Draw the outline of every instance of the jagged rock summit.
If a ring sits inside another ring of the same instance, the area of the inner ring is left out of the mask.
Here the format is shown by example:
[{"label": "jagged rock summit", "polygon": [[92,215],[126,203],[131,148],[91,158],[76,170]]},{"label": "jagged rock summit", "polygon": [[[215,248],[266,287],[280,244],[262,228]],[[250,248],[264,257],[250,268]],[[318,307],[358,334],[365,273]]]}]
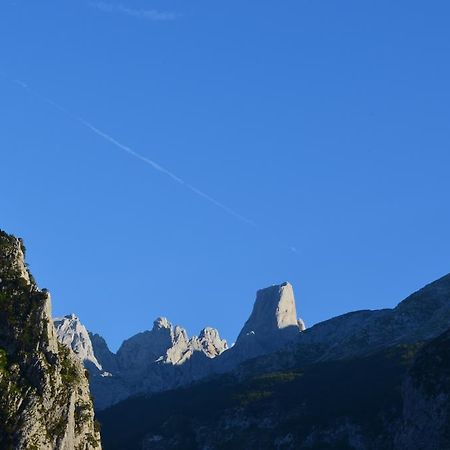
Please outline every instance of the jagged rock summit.
[{"label": "jagged rock summit", "polygon": [[252,313],[240,333],[235,345],[229,350],[226,340],[221,339],[218,331],[210,327],[204,328],[198,336],[189,337],[187,331],[180,326],[171,324],[167,318],[159,317],[154,321],[152,329],[139,333],[123,342],[116,355],[109,350],[104,339],[96,334],[90,334],[73,314],[62,318],[54,319],[60,341],[72,348],[91,373],[91,385],[97,408],[102,409],[130,396],[142,393],[156,392],[182,386],[212,374],[231,370],[240,363],[249,359],[277,351],[294,341],[304,328],[303,321],[298,318],[292,285],[287,282],[258,291]]},{"label": "jagged rock summit", "polygon": [[305,328],[303,320],[298,318],[293,288],[290,283],[286,282],[279,285],[274,285],[258,291],[252,312],[240,333],[234,346],[219,358],[216,370],[221,373],[230,370],[241,362],[263,355],[271,354],[283,348],[288,344],[295,342],[299,335]]},{"label": "jagged rock summit", "polygon": [[286,282],[280,285],[275,285],[258,291],[252,313],[240,333],[236,342],[236,345],[250,336],[258,340],[262,346],[270,346],[275,344],[281,340],[290,340],[298,334],[299,326],[293,289],[290,283]]},{"label": "jagged rock summit", "polygon": [[51,301],[49,293],[45,290],[40,290],[28,270],[24,260],[25,249],[21,240],[0,231],[0,445],[2,449],[26,450],[33,449],[46,450],[101,449],[100,438],[94,422],[94,413],[85,371],[80,362],[68,348],[58,342],[55,330],[51,318]]},{"label": "jagged rock summit", "polygon": [[73,350],[91,374],[91,387],[97,408],[102,409],[132,395],[147,392],[155,392],[184,385],[212,373],[210,361],[225,351],[228,347],[226,341],[222,339],[216,329],[208,327],[203,329],[198,336],[189,337],[185,329],[177,325],[172,325],[167,318],[159,317],[153,323],[152,329],[139,333],[123,342],[116,354],[110,351],[104,339],[97,334],[90,334],[74,314],[54,319],[59,340]]},{"label": "jagged rock summit", "polygon": [[221,339],[217,330],[211,328],[207,328],[202,331],[199,336],[189,337],[186,330],[179,326],[175,326],[170,323],[167,318],[159,317],[154,322],[152,330],[140,333],[127,340],[122,344],[117,353],[117,357],[119,366],[128,370],[136,368],[140,371],[142,367],[156,362],[177,365],[182,365],[196,352],[200,352],[205,356],[209,358],[213,358],[227,349],[227,345],[226,341]]},{"label": "jagged rock summit", "polygon": [[59,341],[72,349],[85,365],[87,368],[91,364],[100,371],[103,370],[101,365],[95,356],[91,340],[88,331],[75,314],[71,314],[60,318],[54,318],[53,320]]}]

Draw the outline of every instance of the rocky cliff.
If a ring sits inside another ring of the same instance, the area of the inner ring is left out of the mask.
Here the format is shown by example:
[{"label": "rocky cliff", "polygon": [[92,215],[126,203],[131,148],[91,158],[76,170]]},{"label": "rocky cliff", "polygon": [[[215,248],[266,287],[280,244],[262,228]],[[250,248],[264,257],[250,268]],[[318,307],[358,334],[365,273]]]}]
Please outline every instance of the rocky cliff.
[{"label": "rocky cliff", "polygon": [[[289,282],[269,287],[258,291],[252,312],[240,333],[234,346],[227,350],[215,330],[207,329],[197,337],[189,339],[184,328],[172,326],[164,317],[155,321],[153,329],[139,334],[124,342],[116,356],[111,353],[102,339],[97,337],[99,351],[108,361],[109,366],[113,368],[111,377],[93,377],[92,388],[99,408],[103,408],[135,394],[156,392],[185,385],[215,373],[237,372],[243,377],[254,373],[288,369],[293,366],[312,364],[317,362],[362,356],[398,344],[409,344],[430,339],[445,331],[450,325],[450,274],[417,291],[393,309],[351,312],[320,323],[306,330],[302,321],[298,319],[293,289]],[[104,365],[94,346],[94,351],[100,364]]]},{"label": "rocky cliff", "polygon": [[[323,449],[392,450],[393,435],[389,426],[391,420],[393,431],[398,424],[401,412],[400,384],[408,369],[407,349],[394,349],[393,351],[351,361],[320,363],[304,369],[294,368],[288,371],[257,375],[241,380],[230,374],[219,376],[185,388],[156,394],[151,397],[132,398],[99,413],[104,433],[105,448],[111,450],[122,449],[126,445],[129,450],[141,449],[164,450],[205,449],[218,450],[223,448],[248,450],[267,449]],[[119,431],[117,424],[122,422],[122,417],[127,417],[127,427]]]},{"label": "rocky cliff", "polygon": [[235,345],[229,350],[225,340],[221,339],[218,330],[208,327],[203,329],[198,336],[189,337],[185,329],[179,326],[174,326],[164,317],[157,318],[154,322],[152,329],[138,334],[124,341],[116,354],[111,352],[103,338],[98,335],[89,334],[74,314],[54,320],[60,341],[72,348],[91,373],[91,387],[97,409],[102,409],[136,394],[157,392],[189,384],[206,376],[231,370],[242,362],[259,356],[272,353],[294,343],[304,326],[302,320],[298,319],[293,289],[289,282],[258,290],[252,313],[240,333]]},{"label": "rocky cliff", "polygon": [[85,371],[79,361],[67,347],[58,342],[51,316],[51,301],[49,292],[38,288],[24,261],[25,248],[19,239],[0,231],[0,435],[0,448],[15,450],[79,450],[100,449],[100,437],[94,421],[94,414]]},{"label": "rocky cliff", "polygon": [[84,325],[83,326],[76,315],[72,314],[67,316],[59,318],[54,318],[53,320],[57,335],[61,343],[71,348],[81,361],[88,367],[92,366],[99,371],[103,370],[95,355],[90,335]]},{"label": "rocky cliff", "polygon": [[212,373],[210,361],[228,348],[225,340],[221,339],[217,330],[209,327],[202,330],[198,336],[189,337],[185,329],[171,324],[166,318],[160,317],[154,321],[152,329],[138,334],[124,341],[116,355],[110,351],[104,339],[98,335],[89,334],[74,314],[54,320],[60,342],[70,347],[84,364],[91,374],[91,388],[97,408],[101,409],[138,393],[155,392],[184,385]]},{"label": "rocky cliff", "polygon": [[215,367],[215,372],[225,372],[232,369],[242,362],[263,355],[271,354],[295,342],[305,327],[303,321],[298,318],[295,299],[292,285],[286,282],[280,285],[275,285],[258,291],[251,315],[240,332],[234,346],[218,358]]},{"label": "rocky cliff", "polygon": [[242,376],[259,371],[284,370],[295,365],[306,365],[318,362],[345,359],[366,355],[394,345],[405,344],[410,344],[435,338],[450,327],[450,274],[433,282],[414,293],[401,302],[394,308],[390,309],[357,311],[338,316],[315,325],[299,334],[294,345],[289,346],[286,350],[272,354],[262,355],[250,363],[243,362],[238,369]]},{"label": "rocky cliff", "polygon": [[[287,349],[263,355],[244,361],[226,374],[215,376],[184,388],[126,400],[100,413],[106,447],[111,450],[119,447],[125,438],[130,449],[238,448],[306,449],[409,450],[438,450],[450,448],[450,330],[450,299],[450,274],[411,295],[395,308],[376,311],[359,311],[331,319],[295,335],[293,342],[288,340]],[[241,336],[255,336],[261,328],[268,334],[279,326],[278,319],[262,325],[259,319],[260,307],[255,303],[254,313],[244,328]],[[125,435],[117,433],[115,424],[126,416],[129,426]],[[227,351],[214,362],[226,357]],[[292,313],[288,323],[294,322]]]}]

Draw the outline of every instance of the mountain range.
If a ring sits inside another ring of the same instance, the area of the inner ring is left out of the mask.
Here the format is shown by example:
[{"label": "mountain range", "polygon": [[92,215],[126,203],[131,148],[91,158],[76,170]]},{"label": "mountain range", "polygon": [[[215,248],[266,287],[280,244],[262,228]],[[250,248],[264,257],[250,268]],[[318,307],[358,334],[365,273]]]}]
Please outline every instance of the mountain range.
[{"label": "mountain range", "polygon": [[124,341],[116,353],[112,353],[101,336],[88,332],[77,317],[73,314],[53,320],[60,342],[70,347],[90,372],[91,388],[97,410],[101,410],[129,397],[141,394],[163,391],[190,384],[195,381],[217,373],[229,371],[242,362],[255,357],[272,353],[293,342],[304,329],[303,321],[297,317],[293,288],[288,282],[258,291],[252,313],[232,347],[228,348],[227,342],[221,338],[217,330],[209,327],[202,329],[198,336],[189,337],[185,329],[171,324],[166,318],[162,317],[156,319],[151,330],[142,332]]},{"label": "mountain range", "polygon": [[[299,333],[282,349],[246,360],[225,373],[219,373],[184,387],[163,392],[133,397],[98,413],[103,427],[103,441],[108,449],[268,449],[444,450],[450,447],[450,274],[412,294],[393,309],[354,312],[325,321]],[[115,425],[125,418],[121,432]]]},{"label": "mountain range", "polygon": [[0,424],[0,448],[24,450],[87,450],[104,448],[109,450],[176,449],[274,449],[441,450],[450,449],[450,275],[445,276],[414,293],[392,309],[356,311],[333,318],[306,329],[298,314],[293,288],[289,283],[270,286],[257,292],[252,312],[233,346],[228,346],[217,330],[206,326],[197,336],[189,336],[185,329],[160,316],[151,328],[125,340],[116,353],[111,352],[102,336],[88,331],[75,314],[52,319],[50,293],[38,287],[25,262],[25,247],[21,240],[0,231]]}]

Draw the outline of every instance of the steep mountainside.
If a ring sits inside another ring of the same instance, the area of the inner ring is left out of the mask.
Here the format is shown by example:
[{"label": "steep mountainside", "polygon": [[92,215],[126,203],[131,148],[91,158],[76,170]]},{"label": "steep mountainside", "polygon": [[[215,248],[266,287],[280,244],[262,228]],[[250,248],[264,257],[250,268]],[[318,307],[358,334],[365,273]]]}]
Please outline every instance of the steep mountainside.
[{"label": "steep mountainside", "polygon": [[202,330],[198,336],[189,337],[185,329],[173,325],[165,318],[159,318],[155,321],[151,330],[140,333],[125,341],[116,354],[110,352],[103,338],[97,335],[88,334],[74,314],[55,321],[60,341],[70,346],[84,363],[91,373],[91,388],[97,409],[102,409],[136,394],[157,392],[182,386],[215,373],[229,371],[243,361],[277,351],[295,340],[304,326],[302,321],[298,319],[292,286],[288,282],[258,291],[253,311],[241,332],[235,345],[229,350],[226,342],[220,338],[218,331],[209,327]]},{"label": "steep mountainside", "polygon": [[243,377],[249,371],[250,375],[257,371],[281,370],[300,364],[304,365],[322,361],[333,360],[361,356],[398,344],[407,344],[432,339],[442,333],[450,327],[450,274],[449,274],[424,287],[401,302],[394,309],[356,311],[319,323],[299,334],[295,346],[291,346],[284,352],[262,356],[248,364],[244,363],[238,368]]},{"label": "steep mountainside", "polygon": [[299,344],[310,349],[315,346],[321,354],[321,359],[345,357],[379,349],[388,345],[402,342],[406,343],[433,338],[447,330],[449,325],[450,309],[450,274],[426,286],[403,301],[396,308],[374,311],[360,311],[348,314],[320,323],[303,334],[299,340]]},{"label": "steep mountainside", "polygon": [[[109,450],[120,449],[184,450],[191,449],[285,449],[426,450],[444,450],[450,448],[450,331],[424,345],[420,343],[394,346],[366,356],[317,363],[306,367],[294,367],[288,371],[267,373],[242,380],[231,374],[218,376],[186,388],[130,399],[100,413],[105,448]],[[120,432],[116,429],[119,422],[124,426]]]},{"label": "steep mountainside", "polygon": [[235,345],[227,351],[216,330],[206,329],[200,336],[189,339],[185,330],[171,325],[166,319],[161,318],[156,321],[152,330],[141,333],[124,342],[116,356],[109,351],[103,339],[97,336],[92,346],[96,357],[105,372],[101,372],[86,359],[85,350],[80,351],[76,344],[84,339],[74,340],[73,336],[61,332],[60,341],[72,343],[72,347],[92,372],[91,388],[94,394],[97,409],[101,409],[135,394],[156,392],[182,386],[212,374],[234,371],[242,377],[252,376],[257,372],[284,370],[294,366],[312,364],[318,362],[360,356],[398,344],[408,344],[433,338],[448,328],[450,313],[450,275],[447,275],[410,296],[393,309],[353,312],[325,321],[305,330],[302,321],[298,319],[292,286],[288,282],[258,291],[252,313],[239,335]]},{"label": "steep mountainside", "polygon": [[[444,331],[450,328],[450,276],[447,275],[417,292],[391,310],[355,312],[326,321],[298,335],[295,343],[288,341],[287,350],[260,356],[243,362],[226,375],[216,376],[186,388],[127,400],[101,413],[100,418],[104,426],[104,440],[106,449],[114,449],[126,444],[128,448],[175,449],[260,449],[307,449],[410,450],[441,450],[450,448],[450,331]],[[126,417],[126,433],[118,436],[114,426],[121,417]],[[252,335],[254,325],[246,335]],[[225,358],[226,353],[215,361]]]},{"label": "steep mountainside", "polygon": [[94,354],[93,346],[88,332],[84,326],[74,314],[60,318],[54,318],[53,320],[57,335],[61,343],[71,348],[87,367],[91,365],[100,371],[102,371],[102,367]]},{"label": "steep mountainside", "polygon": [[280,285],[275,285],[258,291],[252,312],[240,333],[233,348],[222,354],[214,363],[214,372],[225,372],[231,370],[240,363],[261,355],[271,354],[294,342],[300,336],[299,332],[304,330],[303,320],[298,319],[295,300],[292,285],[286,282]]},{"label": "steep mountainside", "polygon": [[435,449],[450,449],[450,330],[449,330],[425,346],[418,356],[403,385],[403,408],[402,423],[396,438],[396,443],[399,448],[422,450]]},{"label": "steep mountainside", "polygon": [[89,334],[76,316],[71,315],[54,320],[60,341],[71,348],[83,362],[91,375],[91,388],[98,410],[138,393],[159,391],[180,386],[212,373],[209,361],[227,349],[227,343],[220,338],[218,331],[212,328],[204,328],[198,336],[189,337],[185,329],[173,325],[165,318],[159,318],[155,320],[152,330],[140,333],[125,341],[116,354],[112,353],[101,336]]},{"label": "steep mountainside", "polygon": [[[218,376],[190,387],[139,398],[130,399],[99,413],[105,448],[111,450],[126,448],[130,450],[145,449],[159,450],[172,449],[243,449],[247,450],[268,449],[333,449],[388,450],[394,448],[395,431],[401,421],[402,407],[401,384],[417,350],[416,346],[402,346],[379,352],[373,355],[351,360],[325,362],[302,368],[293,368],[289,371],[268,373],[241,380],[230,374]],[[117,427],[119,422],[123,427],[119,433]]]},{"label": "steep mountainside", "polygon": [[75,450],[100,449],[100,437],[94,422],[94,413],[84,368],[68,348],[58,342],[51,318],[51,302],[49,292],[39,290],[24,262],[24,247],[21,241],[0,230],[0,448],[19,450],[44,450],[48,449]]}]

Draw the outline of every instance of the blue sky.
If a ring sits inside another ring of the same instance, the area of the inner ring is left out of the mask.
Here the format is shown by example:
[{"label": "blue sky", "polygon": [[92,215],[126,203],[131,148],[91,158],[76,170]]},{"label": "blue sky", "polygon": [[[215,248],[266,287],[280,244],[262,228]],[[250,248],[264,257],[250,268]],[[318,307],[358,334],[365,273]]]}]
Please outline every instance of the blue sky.
[{"label": "blue sky", "polygon": [[[163,1],[5,0],[0,3],[0,112],[1,192],[0,227],[26,239],[31,267],[41,286],[51,290],[55,316],[75,311],[89,328],[104,335],[114,349],[128,336],[151,327],[153,319],[162,314],[195,334],[206,325],[217,327],[231,343],[251,311],[256,289],[289,279],[295,287],[299,313],[309,325],[350,310],[393,306],[410,292],[450,271],[449,208],[450,126],[450,5],[448,1],[248,1]],[[144,157],[156,162],[183,180],[255,224],[249,225],[100,136],[78,121],[42,99],[43,95]]]}]

